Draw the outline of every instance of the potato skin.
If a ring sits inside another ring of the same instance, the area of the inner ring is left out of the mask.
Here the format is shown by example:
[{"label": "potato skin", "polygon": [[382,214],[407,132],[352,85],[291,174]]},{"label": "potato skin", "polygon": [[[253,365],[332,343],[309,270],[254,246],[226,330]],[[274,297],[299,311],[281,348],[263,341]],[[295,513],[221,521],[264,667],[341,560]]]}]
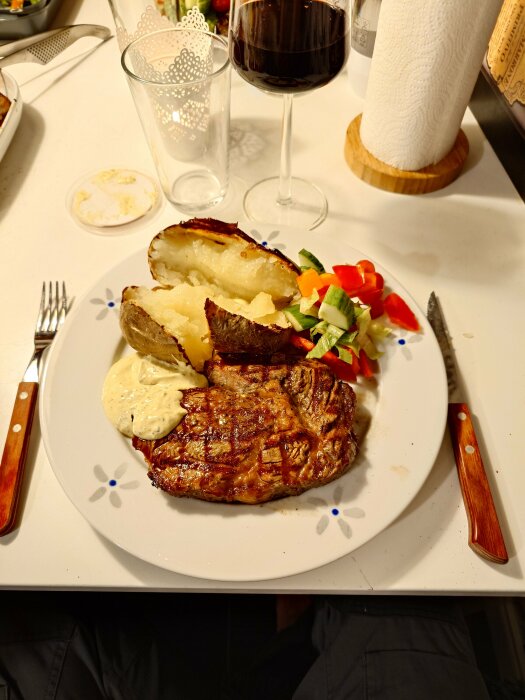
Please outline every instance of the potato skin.
[{"label": "potato skin", "polygon": [[160,360],[171,363],[179,361],[190,364],[186,353],[175,337],[168,333],[164,327],[158,323],[141,307],[134,300],[134,290],[139,289],[135,286],[130,286],[123,289],[119,321],[122,334],[127,343],[135,350],[145,355],[150,355]]},{"label": "potato skin", "polygon": [[205,313],[214,350],[220,353],[231,354],[246,354],[269,355],[279,351],[288,343],[292,330],[291,328],[284,328],[277,325],[263,325],[250,320],[237,314],[232,313],[220,307],[209,298],[205,303]]}]

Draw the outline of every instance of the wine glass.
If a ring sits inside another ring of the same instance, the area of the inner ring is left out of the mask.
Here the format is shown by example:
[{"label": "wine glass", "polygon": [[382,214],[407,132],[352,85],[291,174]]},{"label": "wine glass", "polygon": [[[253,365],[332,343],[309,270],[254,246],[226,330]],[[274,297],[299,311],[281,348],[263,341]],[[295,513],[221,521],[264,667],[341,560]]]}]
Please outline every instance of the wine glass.
[{"label": "wine glass", "polygon": [[319,225],[327,215],[327,201],[320,189],[308,181],[291,176],[291,137],[293,96],[324,86],[334,78],[344,67],[348,55],[349,39],[349,0],[232,0],[229,25],[231,62],[236,70],[246,81],[264,91],[283,95],[283,110],[280,175],[260,181],[247,191],[244,200],[245,214],[254,221],[313,229]]}]

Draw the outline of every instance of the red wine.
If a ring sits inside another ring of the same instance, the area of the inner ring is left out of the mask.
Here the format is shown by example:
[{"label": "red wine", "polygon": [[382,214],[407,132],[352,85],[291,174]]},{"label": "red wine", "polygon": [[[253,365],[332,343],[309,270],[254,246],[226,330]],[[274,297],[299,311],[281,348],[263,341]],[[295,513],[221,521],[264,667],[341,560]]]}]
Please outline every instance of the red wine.
[{"label": "red wine", "polygon": [[348,30],[346,12],[321,0],[253,0],[239,6],[230,29],[230,55],[235,68],[244,79],[261,89],[276,92],[300,92],[317,88],[326,84],[338,74],[344,65],[348,50]]}]

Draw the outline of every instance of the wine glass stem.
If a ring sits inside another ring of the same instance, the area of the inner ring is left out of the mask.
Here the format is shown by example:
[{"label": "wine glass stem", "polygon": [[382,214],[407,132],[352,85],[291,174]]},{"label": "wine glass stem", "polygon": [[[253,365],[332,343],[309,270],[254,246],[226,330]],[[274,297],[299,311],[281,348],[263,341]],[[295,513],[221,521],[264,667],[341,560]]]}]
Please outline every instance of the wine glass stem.
[{"label": "wine glass stem", "polygon": [[283,111],[282,130],[281,151],[280,172],[278,198],[277,197],[278,204],[285,206],[291,204],[292,200],[291,185],[291,148],[292,126],[292,117],[293,93],[283,93]]}]

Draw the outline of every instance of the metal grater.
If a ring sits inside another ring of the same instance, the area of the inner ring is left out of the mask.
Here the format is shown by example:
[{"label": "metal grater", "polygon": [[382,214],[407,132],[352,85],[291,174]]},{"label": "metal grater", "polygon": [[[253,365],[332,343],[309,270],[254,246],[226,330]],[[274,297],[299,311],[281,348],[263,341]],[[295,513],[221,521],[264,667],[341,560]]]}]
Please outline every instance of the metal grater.
[{"label": "metal grater", "polygon": [[93,36],[106,41],[111,35],[109,28],[100,25],[84,24],[65,26],[0,46],[0,69],[9,65],[27,62],[37,63],[43,65],[48,63],[64,50],[80,38],[87,36]]},{"label": "metal grater", "polygon": [[54,36],[43,40],[32,46],[26,49],[34,58],[33,62],[44,65],[51,61],[56,56],[68,47],[69,43],[70,30],[67,29]]}]

